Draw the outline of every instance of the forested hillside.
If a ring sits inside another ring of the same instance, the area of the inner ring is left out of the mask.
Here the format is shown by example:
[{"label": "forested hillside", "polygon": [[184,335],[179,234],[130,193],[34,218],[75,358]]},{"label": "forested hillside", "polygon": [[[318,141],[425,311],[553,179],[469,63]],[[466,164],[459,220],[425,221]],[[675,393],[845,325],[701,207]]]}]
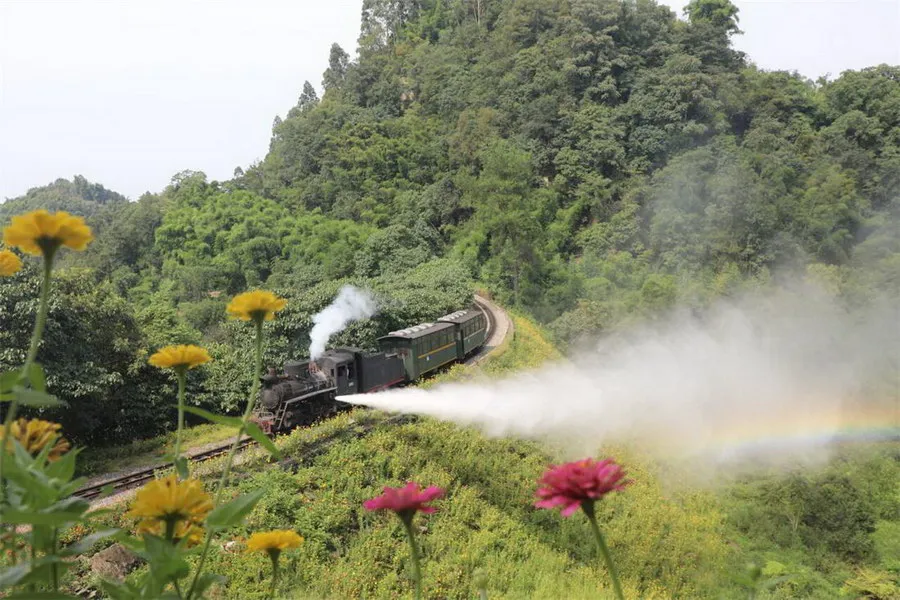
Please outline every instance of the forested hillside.
[{"label": "forested hillside", "polygon": [[[322,99],[307,81],[296,105],[274,120],[270,151],[261,163],[237,168],[231,181],[209,181],[203,173],[182,171],[166,189],[131,202],[81,177],[37,188],[0,206],[0,219],[38,206],[86,215],[98,238],[86,253],[68,256],[57,309],[78,323],[57,326],[60,337],[82,327],[84,345],[76,349],[48,342],[42,350],[53,390],[77,408],[92,405],[97,419],[63,424],[77,440],[124,439],[164,426],[158,419],[129,426],[116,416],[129,392],[141,397],[150,415],[162,406],[167,383],[145,368],[147,352],[167,343],[204,341],[216,360],[209,369],[191,378],[192,397],[217,410],[236,407],[245,373],[236,368],[246,339],[222,317],[228,296],[262,284],[291,299],[267,360],[271,364],[306,353],[311,314],[325,306],[344,280],[366,285],[381,295],[382,312],[374,321],[351,326],[338,341],[370,346],[377,333],[458,308],[477,283],[546,324],[560,347],[682,303],[699,309],[716,297],[785,280],[812,279],[846,302],[864,303],[880,293],[900,295],[900,68],[883,65],[816,83],[791,74],[760,71],[730,45],[739,33],[737,9],[727,0],[693,0],[683,19],[651,0],[608,2],[581,0],[365,0],[357,57],[332,45]],[[19,299],[38,284],[32,270],[0,282],[3,332],[25,330],[36,307]],[[11,335],[0,355],[4,368],[18,361],[24,351]],[[65,373],[81,372],[82,383],[69,389]]]}]

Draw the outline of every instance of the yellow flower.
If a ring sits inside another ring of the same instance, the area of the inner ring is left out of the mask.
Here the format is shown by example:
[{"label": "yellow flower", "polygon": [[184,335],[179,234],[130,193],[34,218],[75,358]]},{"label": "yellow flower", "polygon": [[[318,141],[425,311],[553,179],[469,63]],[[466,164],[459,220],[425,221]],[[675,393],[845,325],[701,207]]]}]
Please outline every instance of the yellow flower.
[{"label": "yellow flower", "polygon": [[8,250],[2,250],[0,253],[0,276],[11,276],[20,270],[22,266],[22,261],[16,254]]},{"label": "yellow flower", "polygon": [[231,317],[247,321],[260,319],[273,320],[275,312],[282,310],[286,304],[286,300],[281,298],[270,292],[261,290],[257,290],[240,294],[234,297],[227,307],[227,311]]},{"label": "yellow flower", "polygon": [[[204,529],[198,525],[188,521],[179,521],[175,527],[174,534],[174,539],[175,543],[179,543],[182,539],[187,538],[187,547],[195,546],[203,540],[205,535]],[[148,519],[139,522],[136,531],[138,535],[148,533],[160,537],[164,537],[166,532],[166,523],[163,521]]]},{"label": "yellow flower", "polygon": [[275,552],[279,553],[283,550],[297,548],[302,544],[303,538],[293,531],[287,530],[275,530],[268,532],[254,533],[249,539],[247,543],[247,550],[251,552],[259,550],[265,551],[270,553]]},{"label": "yellow flower", "polygon": [[82,251],[93,238],[91,231],[82,218],[62,211],[52,214],[43,209],[13,217],[10,225],[4,229],[4,242],[10,246],[16,246],[28,254],[49,256],[62,245],[74,250]]},{"label": "yellow flower", "polygon": [[203,490],[201,482],[193,478],[179,482],[174,474],[165,478],[152,481],[138,491],[131,509],[126,516],[143,520],[141,525],[149,528],[151,520],[165,523],[173,521],[183,521],[191,523],[201,523],[213,508],[211,497]]},{"label": "yellow flower", "polygon": [[49,444],[53,444],[52,449],[47,456],[50,461],[55,461],[70,449],[70,443],[60,436],[61,427],[59,424],[38,419],[29,419],[19,418],[11,424],[11,438],[6,445],[8,452],[13,450],[12,438],[17,440],[23,448],[31,454],[35,455],[39,453]]},{"label": "yellow flower", "polygon": [[150,357],[148,362],[153,366],[161,368],[184,368],[191,369],[212,360],[207,351],[203,348],[193,345],[177,345],[165,347],[161,349]]}]

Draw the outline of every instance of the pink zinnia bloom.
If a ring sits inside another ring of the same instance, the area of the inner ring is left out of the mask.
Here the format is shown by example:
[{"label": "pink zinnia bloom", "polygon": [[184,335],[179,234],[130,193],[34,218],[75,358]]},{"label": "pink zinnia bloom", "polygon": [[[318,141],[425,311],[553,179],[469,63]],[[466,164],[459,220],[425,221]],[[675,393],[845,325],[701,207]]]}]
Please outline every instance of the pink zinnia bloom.
[{"label": "pink zinnia bloom", "polygon": [[387,510],[394,511],[404,518],[411,518],[417,510],[425,513],[433,513],[436,509],[425,504],[443,496],[444,490],[434,486],[429,487],[423,491],[419,491],[419,485],[409,481],[405,487],[399,488],[385,487],[382,495],[364,502],[364,506],[368,511]]},{"label": "pink zinnia bloom", "polygon": [[625,474],[622,468],[611,459],[597,461],[589,458],[583,460],[550,467],[538,482],[545,487],[537,489],[536,496],[541,499],[535,503],[536,507],[549,509],[560,506],[564,507],[562,511],[563,516],[569,516],[585,503],[592,503],[610,492],[621,490],[631,481],[627,480],[623,481]]}]

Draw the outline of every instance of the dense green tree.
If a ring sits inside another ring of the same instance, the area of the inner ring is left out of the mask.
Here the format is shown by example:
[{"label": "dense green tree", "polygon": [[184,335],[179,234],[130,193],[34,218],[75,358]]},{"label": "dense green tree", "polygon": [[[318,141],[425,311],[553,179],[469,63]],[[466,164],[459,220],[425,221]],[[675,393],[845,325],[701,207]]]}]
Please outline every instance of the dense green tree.
[{"label": "dense green tree", "polygon": [[[47,324],[37,358],[47,373],[48,390],[67,403],[67,407],[41,411],[42,416],[62,423],[67,435],[81,443],[113,443],[157,433],[166,427],[168,421],[159,418],[160,412],[166,415],[171,404],[165,376],[147,364],[147,343],[130,306],[107,285],[97,286],[89,273],[79,270],[59,271],[55,276]],[[22,365],[38,304],[39,270],[30,263],[15,277],[0,279],[0,368],[7,370]]]},{"label": "dense green tree", "polygon": [[[290,118],[296,116],[314,108],[318,104],[319,100],[315,90],[309,81],[305,81],[300,97],[299,97],[297,105],[289,111],[288,116]],[[277,124],[273,126],[273,130],[278,128],[282,122],[279,118]]]},{"label": "dense green tree", "polygon": [[482,275],[489,281],[510,291],[512,301],[517,305],[524,301],[534,302],[544,269],[543,242],[543,222],[553,209],[553,197],[550,191],[533,189],[531,182],[534,178],[529,155],[506,142],[498,142],[485,150],[481,157],[484,168],[477,177],[465,175],[459,177],[458,184],[462,192],[462,204],[479,207],[460,240],[458,253],[474,267],[483,263]]}]

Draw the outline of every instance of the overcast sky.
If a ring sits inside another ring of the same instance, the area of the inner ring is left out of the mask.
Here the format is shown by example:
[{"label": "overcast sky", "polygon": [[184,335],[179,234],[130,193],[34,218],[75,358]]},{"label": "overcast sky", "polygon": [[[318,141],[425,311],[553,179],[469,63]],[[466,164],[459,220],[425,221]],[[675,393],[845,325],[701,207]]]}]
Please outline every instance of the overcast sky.
[{"label": "overcast sky", "polygon": [[[331,43],[336,41],[352,54],[355,50],[361,0],[224,1],[162,0],[100,1],[0,0],[0,198],[19,196],[29,188],[79,174],[135,199],[145,191],[160,191],[175,173],[187,169],[204,171],[212,179],[228,179],[236,166],[246,166],[265,157],[273,118],[294,106],[305,79],[319,88]],[[735,44],[762,68],[796,70],[811,78],[880,63],[900,64],[900,0],[737,1],[743,34]],[[679,0],[665,0],[681,13]]]}]

